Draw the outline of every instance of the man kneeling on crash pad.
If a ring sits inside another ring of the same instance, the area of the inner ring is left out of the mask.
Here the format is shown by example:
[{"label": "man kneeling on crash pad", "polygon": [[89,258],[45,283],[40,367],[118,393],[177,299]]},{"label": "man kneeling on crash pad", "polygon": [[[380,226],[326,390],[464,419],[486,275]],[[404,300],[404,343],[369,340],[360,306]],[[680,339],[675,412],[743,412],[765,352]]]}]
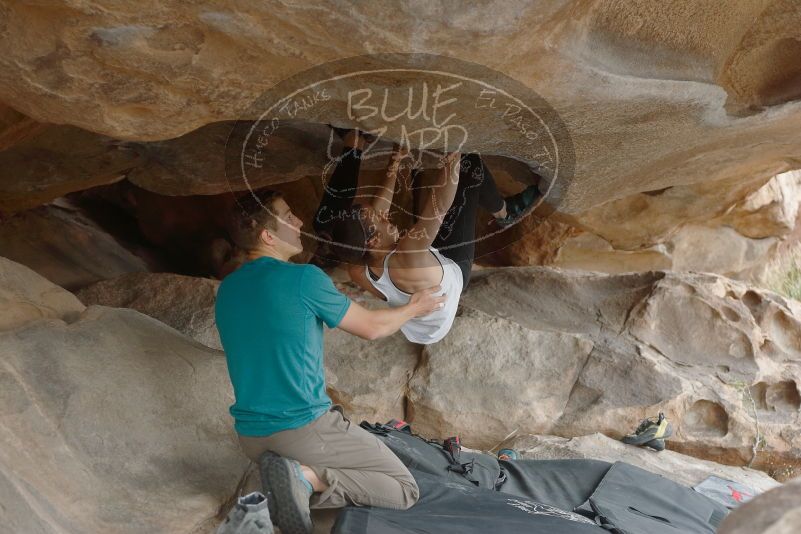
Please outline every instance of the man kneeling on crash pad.
[{"label": "man kneeling on crash pad", "polygon": [[311,533],[310,508],[335,508],[350,504],[405,509],[417,502],[419,491],[414,479],[398,458],[377,438],[348,420],[326,395],[323,358],[323,323],[371,341],[393,334],[409,319],[429,314],[442,306],[446,296],[434,297],[438,286],[415,293],[407,305],[397,308],[369,310],[352,301],[338,291],[329,277],[315,265],[290,263],[289,259],[302,252],[300,229],[302,224],[279,193],[268,192],[244,198],[229,220],[229,231],[234,242],[249,253],[247,262],[223,280],[217,294],[216,319],[236,400],[230,409],[244,453],[259,465],[264,489],[270,503],[271,516],[285,534]]}]

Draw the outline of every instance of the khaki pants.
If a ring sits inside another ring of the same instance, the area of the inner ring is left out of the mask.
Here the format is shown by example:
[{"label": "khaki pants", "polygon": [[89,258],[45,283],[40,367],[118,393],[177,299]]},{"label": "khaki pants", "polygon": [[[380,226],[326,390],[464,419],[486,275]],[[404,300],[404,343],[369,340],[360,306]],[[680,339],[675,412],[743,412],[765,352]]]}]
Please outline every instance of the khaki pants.
[{"label": "khaki pants", "polygon": [[293,459],[308,467],[330,487],[322,493],[313,495],[310,503],[312,508],[338,508],[349,504],[374,506],[397,509],[406,509],[413,505],[419,497],[419,491],[416,483],[404,464],[376,437],[345,418],[339,406],[334,406],[325,414],[303,427],[279,432],[265,437],[239,436],[241,447],[248,458],[257,463],[263,452],[269,450],[283,457]]}]

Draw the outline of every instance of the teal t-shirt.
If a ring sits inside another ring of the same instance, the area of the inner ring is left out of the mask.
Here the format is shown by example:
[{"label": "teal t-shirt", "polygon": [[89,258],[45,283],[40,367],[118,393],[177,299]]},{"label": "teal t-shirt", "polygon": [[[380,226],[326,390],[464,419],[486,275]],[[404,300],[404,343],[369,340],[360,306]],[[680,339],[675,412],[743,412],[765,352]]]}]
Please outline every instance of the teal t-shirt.
[{"label": "teal t-shirt", "polygon": [[225,278],[219,287],[215,308],[216,322],[226,356],[229,374],[234,390],[235,402],[229,409],[235,420],[235,431],[244,436],[266,436],[279,431],[301,427],[319,417],[331,407],[331,401],[326,393],[323,358],[323,322],[331,328],[337,326],[349,308],[350,300],[336,289],[330,278],[316,266],[289,263],[266,256],[245,264]]}]

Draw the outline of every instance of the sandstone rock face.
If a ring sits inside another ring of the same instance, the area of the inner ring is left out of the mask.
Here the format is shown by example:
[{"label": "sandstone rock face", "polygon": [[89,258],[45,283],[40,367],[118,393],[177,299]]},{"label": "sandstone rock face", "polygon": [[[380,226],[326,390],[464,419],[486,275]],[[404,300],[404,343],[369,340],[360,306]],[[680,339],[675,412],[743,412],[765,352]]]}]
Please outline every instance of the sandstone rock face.
[{"label": "sandstone rock face", "polygon": [[[655,272],[613,276],[530,268],[478,272],[463,299],[464,310],[447,339],[426,349],[428,359],[412,378],[409,402],[416,426],[447,434],[460,433],[469,446],[488,448],[512,431],[571,436],[600,432],[616,439],[635,427],[640,419],[664,410],[677,430],[669,446],[674,450],[724,463],[741,465],[751,461],[756,446],[755,466],[777,472],[798,465],[799,425],[798,303],[714,275]],[[546,336],[559,336],[562,346]]]},{"label": "sandstone rock face", "polygon": [[[701,456],[719,456],[749,437],[751,422],[732,384],[757,382],[747,391],[756,404],[766,441],[764,455],[774,454],[783,444],[777,435],[792,439],[792,418],[798,415],[798,392],[790,370],[797,359],[793,325],[799,306],[763,292],[714,276],[655,273],[621,276],[573,274],[547,269],[509,269],[477,273],[453,332],[444,341],[421,350],[396,335],[375,345],[335,331],[327,334],[328,379],[333,395],[357,417],[382,420],[397,415],[413,415],[416,430],[442,436],[456,430],[472,443],[500,441],[513,426],[522,434],[532,427],[549,427],[567,436],[591,425],[614,437],[643,414],[664,408],[677,426],[675,444]],[[4,522],[14,531],[31,532],[43,530],[139,532],[168,531],[211,532],[239,483],[251,488],[256,482],[234,440],[226,408],[233,401],[222,354],[192,342],[161,323],[131,310],[92,306],[86,309],[69,294],[21,266],[3,259],[4,300],[17,321],[3,324],[0,345],[3,362],[0,425],[8,439],[0,452],[0,493],[7,504]],[[762,473],[690,459],[672,451],[655,454],[597,434],[568,440],[551,436],[522,436],[509,443],[531,458],[594,458],[627,461],[691,486],[712,473],[766,490],[776,484]],[[135,274],[87,288],[80,296],[148,309],[202,339],[203,329],[180,316],[212,307],[215,282],[163,274]],[[710,326],[700,348],[670,344],[682,320],[685,332],[703,320]],[[766,340],[752,355],[748,345],[760,331]],[[684,302],[685,316],[671,315],[673,301]],[[627,343],[646,354],[624,353]],[[773,503],[790,519],[789,505]],[[31,305],[47,311],[28,315]],[[535,386],[538,380],[549,383],[550,389]],[[721,419],[726,419],[727,433],[722,436]],[[692,441],[700,435],[707,449]]]},{"label": "sandstone rock face", "polygon": [[[548,200],[564,218],[541,225],[530,236],[486,261],[493,265],[546,265],[617,273],[658,269],[710,271],[741,279],[756,279],[784,236],[795,197],[785,187],[763,186],[775,174],[799,167],[801,94],[797,53],[801,13],[793,0],[745,1],[700,9],[694,2],[681,0],[661,9],[643,1],[621,4],[607,0],[511,3],[494,0],[486,4],[434,5],[416,1],[404,6],[351,3],[311,11],[293,6],[236,4],[171,6],[67,3],[35,8],[18,4],[1,7],[0,103],[0,212],[14,213],[76,190],[127,178],[139,187],[167,195],[213,195],[246,188],[227,177],[226,147],[233,120],[249,115],[249,103],[277,82],[319,65],[347,57],[401,50],[456,58],[470,74],[489,68],[537,92],[553,107],[571,137],[576,170],[557,180]],[[291,121],[272,138],[270,155],[251,187],[320,179],[330,138],[325,123],[373,128],[380,125],[376,118],[359,120],[343,111],[349,86],[344,82],[332,88],[332,103]],[[466,148],[521,164],[526,169],[540,164],[519,137],[500,132],[461,88],[454,93],[470,135]],[[418,86],[424,77],[406,73],[372,79],[376,93],[388,89],[390,109],[401,108],[409,94],[392,90]],[[399,55],[364,60],[365,67],[397,67]],[[311,195],[299,203],[308,211],[315,207]],[[409,121],[409,129],[422,126],[420,118]]]},{"label": "sandstone rock face", "polygon": [[719,534],[792,534],[796,532],[801,521],[801,479],[795,479],[784,486],[773,490],[759,497],[737,509],[725,519],[719,530]]},{"label": "sandstone rock face", "polygon": [[[468,446],[488,449],[510,434],[552,434],[569,437],[601,432],[615,439],[632,430],[642,418],[664,410],[677,430],[668,447],[697,457],[740,466],[752,461],[755,444],[758,451],[752,465],[784,479],[799,465],[799,353],[799,304],[715,275],[654,272],[615,276],[535,268],[510,268],[477,272],[463,299],[462,309],[449,336],[435,345],[421,347],[407,343],[401,334],[371,344],[338,330],[326,332],[326,361],[329,392],[334,401],[343,404],[354,419],[383,420],[400,416],[413,423],[420,433],[432,435],[461,435]],[[190,306],[147,295],[149,290],[141,289],[142,298],[126,301],[203,341],[216,331],[210,319],[192,325],[192,317],[212,318],[212,291]],[[171,275],[148,274],[138,278],[141,285],[170,293]],[[205,287],[209,281],[181,279],[175,296],[192,294],[191,286]],[[342,284],[338,287],[372,307],[382,304]],[[92,293],[102,303],[116,291],[89,289],[80,296]],[[195,305],[207,311],[190,313]],[[97,286],[114,287],[114,280]]]},{"label": "sandstone rock face", "polygon": [[0,251],[5,257],[27,266],[54,283],[68,289],[75,289],[128,272],[140,272],[150,270],[148,262],[134,254],[69,202],[61,201],[50,205],[19,213],[0,223]]},{"label": "sandstone rock face", "polygon": [[727,466],[695,458],[667,450],[658,453],[649,449],[626,445],[621,442],[600,434],[592,434],[569,439],[553,436],[524,436],[518,437],[504,445],[518,450],[523,458],[543,460],[550,459],[595,459],[611,462],[622,461],[663,476],[685,486],[693,487],[711,475],[745,484],[761,492],[768,491],[781,485],[763,472],[747,468]]},{"label": "sandstone rock face", "polygon": [[120,180],[128,170],[140,164],[137,154],[124,148],[114,139],[72,126],[40,125],[28,126],[25,119],[15,124],[14,133],[18,133],[13,140],[8,140],[8,147],[4,151],[0,140],[0,212],[10,213],[35,207],[68,193]]},{"label": "sandstone rock face", "polygon": [[792,171],[777,175],[766,181],[762,178],[736,181],[726,180],[703,184],[676,186],[657,191],[640,193],[601,205],[569,218],[556,216],[542,224],[535,226],[517,242],[496,254],[480,261],[492,265],[546,265],[564,268],[616,273],[653,270],[699,271],[712,272],[739,279],[759,280],[780,244],[794,230],[800,202],[801,171]]},{"label": "sandstone rock face", "polygon": [[344,406],[351,420],[358,423],[363,420],[374,422],[385,422],[394,418],[403,420],[406,415],[406,400],[408,393],[409,383],[420,358],[421,347],[409,342],[399,333],[384,339],[372,342],[363,340],[340,330],[328,330],[325,335],[326,381],[329,395],[334,402]]},{"label": "sandstone rock face", "polygon": [[[410,384],[411,412],[408,416],[423,435],[463,435],[466,442],[487,449],[516,428],[550,428],[554,416],[563,411],[575,383],[593,348],[593,342],[578,336],[556,332],[534,331],[479,311],[464,310],[449,335],[441,342],[426,347],[423,364]],[[535,384],[548,384],[548,387],[533,387]]]},{"label": "sandstone rock face", "polygon": [[131,273],[111,280],[101,281],[76,292],[76,296],[87,306],[95,304],[117,308],[130,308],[157,319],[183,333],[210,348],[222,350],[214,318],[214,303],[219,282],[215,280],[164,273],[155,274],[147,273]]},{"label": "sandstone rock face", "polygon": [[[574,181],[565,185],[559,199],[562,210],[575,214],[607,201],[672,186],[727,179],[765,178],[789,168],[801,144],[798,127],[799,68],[795,60],[801,16],[793,0],[735,2],[702,9],[692,1],[680,1],[663,10],[647,2],[494,2],[482,4],[433,5],[419,0],[406,5],[349,3],[315,10],[283,5],[180,5],[100,3],[99,8],[76,3],[34,7],[18,4],[4,6],[0,38],[2,85],[0,100],[36,121],[71,125],[125,140],[160,140],[184,135],[205,125],[239,118],[256,97],[275,83],[312,66],[347,57],[398,50],[449,56],[504,72],[544,97],[561,117],[574,140],[577,167]],[[470,150],[513,157],[533,163],[522,142],[497,134],[477,111],[471,124]],[[316,113],[308,122],[354,124],[343,111]],[[376,80],[376,88],[412,85],[421,80],[406,72],[396,79]],[[346,86],[331,97],[343,104]],[[402,105],[405,95],[396,95],[392,104]],[[378,60],[374,66],[388,66],[391,60]]]},{"label": "sandstone rock face", "polygon": [[[233,495],[248,462],[238,450],[227,409],[233,400],[222,355],[190,341],[162,323],[134,311],[92,306],[68,323],[53,315],[0,334],[0,433],[4,438],[0,453],[0,493],[3,503],[2,524],[12,532],[166,532],[209,531],[217,524],[216,511]],[[48,286],[44,279],[34,280],[26,268],[4,261],[4,280],[28,279],[32,288]],[[64,290],[59,306],[52,295],[43,300],[63,314],[72,313],[81,307]],[[29,304],[11,301],[11,309]]]},{"label": "sandstone rock face", "polygon": [[9,331],[35,321],[47,318],[60,319],[68,323],[73,321],[84,311],[85,307],[75,296],[50,282],[26,267],[4,258],[0,257],[0,307],[3,311],[0,321],[0,331]]},{"label": "sandstone rock face", "polygon": [[[499,2],[477,6],[459,5],[457,27],[473,36],[493,35],[492,46],[480,47],[461,33],[444,31],[445,8],[414,2],[392,13],[385,5],[344,5],[334,9],[310,12],[294,6],[179,6],[157,9],[155,4],[137,9],[111,4],[101,11],[77,4],[38,9],[16,6],[5,8],[6,24],[2,45],[26,44],[5,61],[8,85],[2,93],[3,99],[29,114],[74,123],[129,136],[174,136],[203,124],[236,115],[263,89],[308,64],[317,64],[342,56],[389,49],[425,50],[436,53],[459,52],[453,55],[507,70],[521,69],[525,78],[558,95],[558,82],[552,87],[532,75],[546,65],[574,62],[574,74],[588,76],[591,65],[611,79],[624,73],[657,84],[673,79],[719,84],[727,91],[731,106],[770,105],[798,97],[798,71],[790,44],[797,31],[797,12],[792,2],[779,0],[767,3],[745,2],[704,10],[687,1],[661,11],[644,1],[625,5],[599,0],[586,5],[537,3],[511,5]],[[171,73],[173,77],[158,84],[147,76],[153,72]],[[333,37],[342,33],[355,36],[346,43]],[[74,108],[66,112],[60,104],[69,99]],[[534,65],[519,62],[521,57],[534,57]],[[369,29],[357,22],[372,21]]]},{"label": "sandstone rock face", "polygon": [[[175,196],[216,194],[246,189],[246,185],[236,180],[236,170],[226,168],[226,147],[234,126],[233,120],[208,125],[176,139],[147,143],[129,143],[125,146],[139,155],[143,163],[132,170],[127,176],[131,182],[145,189],[164,195]],[[251,189],[294,181],[310,176],[317,178],[317,183],[326,163],[327,145],[333,142],[337,155],[341,149],[341,144],[326,125],[320,124],[298,123],[281,128],[271,137],[269,155],[259,172],[248,184]]]}]

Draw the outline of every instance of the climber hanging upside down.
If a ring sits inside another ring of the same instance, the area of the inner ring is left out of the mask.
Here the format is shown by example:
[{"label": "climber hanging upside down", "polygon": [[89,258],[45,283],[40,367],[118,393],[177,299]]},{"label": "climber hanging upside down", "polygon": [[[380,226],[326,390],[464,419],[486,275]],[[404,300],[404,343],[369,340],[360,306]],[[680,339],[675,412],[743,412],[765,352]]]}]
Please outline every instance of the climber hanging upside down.
[{"label": "climber hanging upside down", "polygon": [[412,227],[402,232],[391,222],[389,214],[400,171],[411,167],[412,155],[402,147],[395,147],[382,184],[362,202],[353,203],[366,136],[356,130],[337,132],[342,135],[345,147],[325,191],[314,221],[315,230],[324,242],[330,242],[339,261],[349,264],[348,273],[356,284],[394,307],[406,304],[414,292],[438,284],[446,298],[443,307],[427,315],[410,320],[401,329],[408,340],[422,344],[432,344],[442,339],[451,328],[462,292],[469,282],[475,251],[475,233],[476,213],[479,206],[491,213],[501,226],[510,225],[524,215],[541,196],[535,184],[508,198],[501,197],[491,174],[478,155],[453,152],[442,157],[438,170],[420,173],[407,181],[415,184],[415,221]]}]

